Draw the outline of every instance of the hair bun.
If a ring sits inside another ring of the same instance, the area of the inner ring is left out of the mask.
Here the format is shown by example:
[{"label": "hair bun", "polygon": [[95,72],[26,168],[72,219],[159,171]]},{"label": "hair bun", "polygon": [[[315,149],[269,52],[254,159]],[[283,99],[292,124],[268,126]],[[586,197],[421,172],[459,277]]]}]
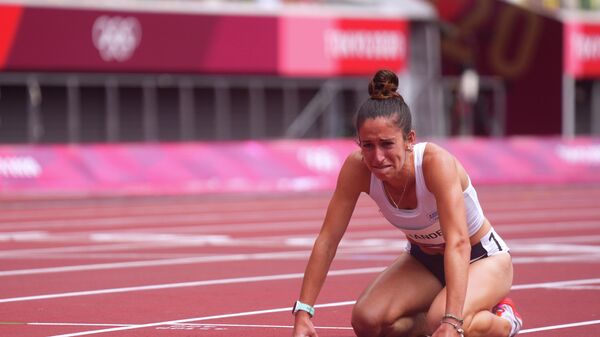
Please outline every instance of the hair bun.
[{"label": "hair bun", "polygon": [[400,95],[397,91],[398,89],[399,81],[397,75],[392,71],[384,69],[385,70],[379,70],[373,77],[369,84],[368,90],[370,95],[372,99],[382,100],[391,98],[396,97],[400,97]]}]

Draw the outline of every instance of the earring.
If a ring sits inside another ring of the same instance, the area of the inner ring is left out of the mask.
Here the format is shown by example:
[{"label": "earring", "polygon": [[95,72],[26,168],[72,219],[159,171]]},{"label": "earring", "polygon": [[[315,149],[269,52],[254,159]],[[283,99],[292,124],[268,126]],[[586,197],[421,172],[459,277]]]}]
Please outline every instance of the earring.
[{"label": "earring", "polygon": [[409,144],[406,149],[407,151],[412,152],[413,150],[413,144]]}]

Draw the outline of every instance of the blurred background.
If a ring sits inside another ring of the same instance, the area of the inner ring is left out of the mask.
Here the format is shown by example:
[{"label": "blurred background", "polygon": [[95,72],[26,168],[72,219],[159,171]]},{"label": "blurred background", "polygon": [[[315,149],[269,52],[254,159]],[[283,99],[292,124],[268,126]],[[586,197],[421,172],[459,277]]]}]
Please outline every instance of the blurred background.
[{"label": "blurred background", "polygon": [[400,91],[411,107],[419,140],[436,139],[472,161],[480,182],[597,182],[600,148],[600,0],[459,0],[455,1],[393,0],[104,0],[0,1],[0,189],[2,196],[59,194],[130,193],[183,193],[332,188],[341,161],[353,147],[352,116],[367,95],[367,84],[374,71],[388,67],[400,75]]},{"label": "blurred background", "polygon": [[[296,300],[306,263],[345,158],[358,149],[352,117],[368,96],[368,83],[377,70],[387,68],[399,75],[399,91],[411,107],[418,142],[432,141],[456,156],[468,173],[489,220],[510,246],[516,270],[512,296],[526,320],[523,332],[536,337],[600,336],[600,49],[600,0],[16,0],[0,0],[0,290],[0,337],[79,336],[223,336],[266,337],[291,335],[290,305]],[[406,248],[405,237],[385,220],[375,202],[364,194],[358,201],[318,302],[315,324],[321,337],[353,335],[349,322],[352,299]]]}]

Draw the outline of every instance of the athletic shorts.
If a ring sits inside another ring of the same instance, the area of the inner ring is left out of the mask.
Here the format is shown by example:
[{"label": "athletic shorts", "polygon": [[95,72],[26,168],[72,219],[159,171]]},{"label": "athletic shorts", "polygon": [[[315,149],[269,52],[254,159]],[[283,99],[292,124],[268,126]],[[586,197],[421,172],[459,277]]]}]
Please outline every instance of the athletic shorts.
[{"label": "athletic shorts", "polygon": [[[487,234],[483,236],[479,243],[476,244],[471,247],[471,252],[470,263],[501,253],[509,253],[509,249],[504,241],[492,228]],[[429,255],[422,251],[418,245],[412,244],[409,242],[407,246],[407,251],[420,262],[441,282],[442,286],[446,285],[444,269],[444,256],[440,254]]]}]

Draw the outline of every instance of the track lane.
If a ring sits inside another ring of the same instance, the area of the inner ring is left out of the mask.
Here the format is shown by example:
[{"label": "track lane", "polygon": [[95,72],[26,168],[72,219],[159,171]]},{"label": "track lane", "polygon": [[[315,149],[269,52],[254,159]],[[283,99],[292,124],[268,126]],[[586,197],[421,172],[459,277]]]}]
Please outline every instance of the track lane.
[{"label": "track lane", "polygon": [[[55,293],[259,276],[263,275],[296,274],[298,278],[193,287],[182,287],[2,303],[4,321],[39,322],[47,325],[0,324],[0,335],[24,337],[57,334],[98,329],[103,327],[52,325],[56,323],[119,324],[143,324],[198,317],[209,317],[256,310],[282,309],[282,312],[205,320],[209,323],[232,325],[221,329],[216,326],[157,325],[133,330],[136,336],[229,336],[233,333],[251,337],[288,335],[291,318],[285,307],[295,300],[310,244],[319,228],[327,196],[311,196],[253,200],[244,198],[222,199],[212,203],[204,199],[174,198],[166,200],[164,219],[176,219],[171,223],[147,220],[143,210],[153,209],[153,216],[160,217],[160,198],[132,199],[136,211],[122,199],[117,203],[107,199],[102,217],[94,218],[95,202],[64,203],[47,222],[42,215],[28,216],[25,208],[12,207],[9,222],[0,220],[0,238],[13,229],[46,232],[53,241],[8,238],[4,240],[0,258],[4,272],[31,269],[71,267],[156,260],[166,262],[153,266],[92,269],[1,276],[0,283],[3,287],[3,298]],[[515,259],[515,285],[568,280],[599,278],[597,251],[600,246],[600,217],[595,201],[600,194],[599,187],[553,187],[543,188],[479,189],[486,213],[512,248]],[[598,283],[586,283],[548,289],[522,289],[514,291],[514,297],[526,319],[526,329],[574,322],[593,321],[594,315],[588,308],[597,308],[600,301]],[[390,263],[400,248],[389,244],[398,240],[397,232],[381,219],[372,204],[362,201],[361,207],[350,228],[348,252],[340,251],[334,268],[382,267]],[[330,277],[320,299],[321,303],[352,301],[376,273]],[[299,254],[272,258],[204,263],[168,264],[172,259],[209,256],[269,253],[295,250]],[[347,327],[351,305],[319,309],[318,326]],[[550,330],[530,331],[529,336],[540,337],[577,335],[591,337],[600,332],[598,323]],[[228,208],[257,211],[249,218],[239,220],[243,212],[232,212],[231,216],[215,217],[207,207],[194,212],[187,209],[186,217],[177,218],[178,202],[188,208],[205,203],[221,213]],[[201,235],[223,235],[232,240],[229,244],[186,245],[184,240]],[[115,240],[121,235],[128,239],[121,242],[110,241],[99,243],[88,238],[97,233],[111,234]],[[323,329],[320,336],[353,336],[349,330]],[[555,304],[554,300],[571,309],[541,313],[540,308]],[[170,234],[174,242],[157,242],[149,235]],[[586,298],[587,311],[572,301],[574,296]],[[126,331],[101,334],[112,337],[132,335]],[[47,205],[37,204],[40,211],[49,211]],[[67,221],[61,222],[61,211]],[[139,235],[143,240],[130,240]],[[287,208],[294,210],[284,216]],[[262,327],[247,326],[262,323]],[[373,246],[365,246],[369,239]]]}]

